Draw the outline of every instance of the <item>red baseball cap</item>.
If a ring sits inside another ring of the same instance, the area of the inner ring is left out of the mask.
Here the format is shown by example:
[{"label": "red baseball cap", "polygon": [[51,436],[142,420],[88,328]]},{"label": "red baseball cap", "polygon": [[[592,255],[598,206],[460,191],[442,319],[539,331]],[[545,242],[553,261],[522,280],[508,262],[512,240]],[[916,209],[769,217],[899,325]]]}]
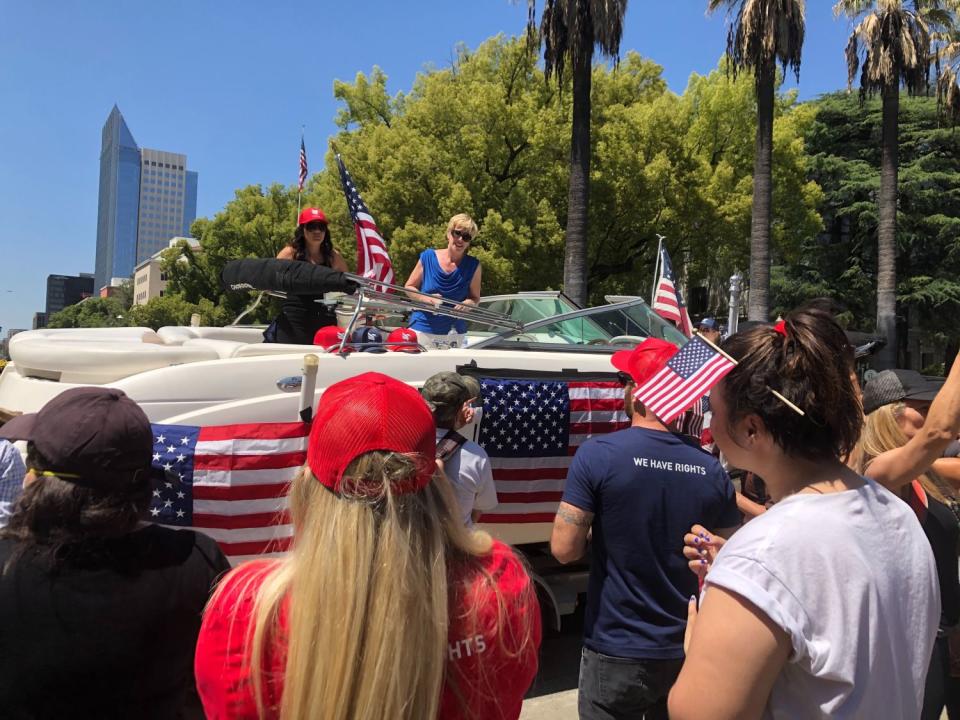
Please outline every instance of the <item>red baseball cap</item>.
[{"label": "red baseball cap", "polygon": [[395,352],[420,353],[417,332],[409,328],[397,328],[390,333],[387,338],[388,345],[388,349]]},{"label": "red baseball cap", "polygon": [[640,385],[650,378],[657,372],[662,369],[678,350],[677,346],[669,342],[657,338],[649,337],[631,350],[619,351],[613,354],[611,361],[614,367],[630,375],[636,384]]},{"label": "red baseball cap", "polygon": [[311,222],[320,222],[326,224],[328,223],[327,217],[322,210],[318,208],[309,207],[302,210],[299,216],[298,225],[304,225]]},{"label": "red baseball cap", "polygon": [[[312,344],[328,349],[332,349],[332,346],[339,346],[345,335],[344,330],[334,325],[322,327],[315,333]],[[345,345],[343,349],[351,351],[354,349],[349,345]]]},{"label": "red baseball cap", "polygon": [[307,454],[307,463],[316,478],[327,488],[340,494],[344,472],[353,460],[368,452],[379,450],[414,454],[418,460],[415,476],[393,483],[393,492],[399,494],[419,491],[429,483],[435,472],[436,434],[432,413],[416,389],[400,381],[380,373],[368,372],[331,385],[321,396],[311,428]]}]

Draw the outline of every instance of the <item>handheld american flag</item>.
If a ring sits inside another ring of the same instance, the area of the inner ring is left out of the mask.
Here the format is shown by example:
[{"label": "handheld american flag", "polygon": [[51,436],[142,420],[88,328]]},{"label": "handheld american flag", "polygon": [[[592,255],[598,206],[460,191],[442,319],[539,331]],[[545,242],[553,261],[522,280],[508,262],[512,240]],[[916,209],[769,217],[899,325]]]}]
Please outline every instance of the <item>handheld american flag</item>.
[{"label": "handheld american flag", "polygon": [[655,414],[663,423],[669,423],[704,395],[735,366],[735,362],[698,336],[694,336],[671,358],[663,368],[644,383],[634,393],[634,397]]},{"label": "handheld american flag", "polygon": [[680,291],[676,284],[671,261],[668,253],[665,247],[661,247],[660,270],[652,309],[666,319],[674,322],[683,333],[689,338],[692,334],[692,325]]},{"label": "handheld american flag", "polygon": [[308,175],[307,159],[306,154],[304,141],[302,137],[299,159],[299,168],[298,191],[302,192]]},{"label": "handheld american flag", "polygon": [[161,524],[194,528],[212,537],[231,561],[235,564],[251,557],[281,553],[289,547],[293,531],[287,509],[287,487],[305,461],[309,425],[305,423],[266,423],[205,427],[153,424],[154,442],[153,467],[165,471],[166,479],[154,484],[148,519]]},{"label": "handheld american flag", "polygon": [[483,411],[478,442],[490,456],[499,505],[480,519],[483,523],[525,523],[552,522],[561,497],[570,462],[580,444],[593,435],[610,432],[630,426],[623,408],[623,386],[617,381],[580,381],[521,379],[501,379],[480,377]]},{"label": "handheld american flag", "polygon": [[345,167],[339,153],[337,159],[340,175],[350,214],[354,224],[357,240],[357,274],[378,281],[393,284],[394,273],[384,240]]}]

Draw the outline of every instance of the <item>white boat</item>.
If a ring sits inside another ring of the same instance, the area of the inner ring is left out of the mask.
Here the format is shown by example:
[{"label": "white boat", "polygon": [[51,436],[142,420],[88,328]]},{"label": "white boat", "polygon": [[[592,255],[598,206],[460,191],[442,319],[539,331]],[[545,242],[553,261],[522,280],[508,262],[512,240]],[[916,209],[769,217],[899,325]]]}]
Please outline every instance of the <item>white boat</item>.
[{"label": "white boat", "polygon": [[[642,298],[609,298],[615,302],[593,308],[580,308],[559,292],[537,292],[485,297],[478,310],[466,311],[466,315],[482,316],[482,322],[469,322],[466,347],[416,353],[343,351],[336,348],[262,343],[262,326],[130,328],[78,329],[46,329],[19,333],[11,339],[9,350],[12,361],[0,375],[0,408],[33,413],[63,390],[80,385],[101,385],[121,389],[141,406],[152,422],[201,426],[264,422],[287,422],[298,419],[305,353],[317,355],[315,400],[329,384],[368,371],[380,371],[418,387],[435,372],[465,370],[479,376],[490,370],[518,377],[556,373],[604,374],[615,380],[610,354],[652,335],[681,344],[686,338],[652,312]],[[404,312],[419,305],[414,301],[366,292],[367,297],[339,299],[338,315],[346,326],[365,322],[402,321]],[[512,545],[548,540],[550,522],[500,523],[488,529]],[[481,417],[463,433],[478,438]]]}]

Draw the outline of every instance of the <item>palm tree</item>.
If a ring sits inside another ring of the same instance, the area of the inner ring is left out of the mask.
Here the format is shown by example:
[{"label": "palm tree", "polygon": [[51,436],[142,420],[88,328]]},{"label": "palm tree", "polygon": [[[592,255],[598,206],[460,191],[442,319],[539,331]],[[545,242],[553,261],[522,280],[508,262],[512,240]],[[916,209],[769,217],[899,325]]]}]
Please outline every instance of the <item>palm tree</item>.
[{"label": "palm tree", "polygon": [[536,25],[536,0],[528,0],[528,36],[544,46],[545,73],[548,79],[555,71],[559,83],[568,60],[571,67],[573,87],[573,109],[563,283],[565,293],[583,306],[587,300],[587,247],[589,179],[591,156],[591,102],[592,62],[595,46],[604,56],[617,58],[622,34],[627,0],[545,0],[539,31]]},{"label": "palm tree", "polygon": [[946,32],[937,34],[935,41],[939,46],[936,57],[938,71],[937,86],[937,92],[938,110],[954,124],[960,119],[960,28],[951,28]]},{"label": "palm tree", "polygon": [[772,165],[774,94],[776,81],[776,62],[780,62],[784,69],[791,67],[798,79],[805,31],[805,0],[708,0],[708,14],[724,7],[735,17],[730,24],[727,40],[727,53],[733,72],[750,71],[754,73],[757,102],[757,124],[755,145],[751,231],[748,320],[769,321],[770,295],[770,246],[772,203]]},{"label": "palm tree", "polygon": [[886,337],[886,344],[875,358],[879,368],[891,368],[897,364],[898,350],[896,319],[896,239],[899,93],[901,84],[913,95],[927,91],[930,65],[934,55],[930,34],[938,28],[949,28],[956,5],[955,0],[839,0],[834,7],[835,15],[848,15],[856,24],[846,46],[849,87],[860,69],[860,100],[879,91],[882,99],[881,164],[878,212],[877,331]]}]

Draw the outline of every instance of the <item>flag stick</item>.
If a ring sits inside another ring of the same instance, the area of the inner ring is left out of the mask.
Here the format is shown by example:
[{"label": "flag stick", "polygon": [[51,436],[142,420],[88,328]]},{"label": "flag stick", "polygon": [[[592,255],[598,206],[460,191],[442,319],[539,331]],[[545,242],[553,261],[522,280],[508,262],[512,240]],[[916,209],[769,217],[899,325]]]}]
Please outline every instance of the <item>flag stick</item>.
[{"label": "flag stick", "polygon": [[651,307],[654,305],[655,301],[658,282],[658,272],[659,272],[662,255],[662,247],[665,236],[656,233],[658,240],[658,246],[655,263],[653,286],[651,296]]},{"label": "flag stick", "polygon": [[694,335],[698,337],[712,348],[718,353],[727,359],[735,365],[739,364],[735,359],[725,352],[719,347],[704,336],[695,329],[693,331]]}]

